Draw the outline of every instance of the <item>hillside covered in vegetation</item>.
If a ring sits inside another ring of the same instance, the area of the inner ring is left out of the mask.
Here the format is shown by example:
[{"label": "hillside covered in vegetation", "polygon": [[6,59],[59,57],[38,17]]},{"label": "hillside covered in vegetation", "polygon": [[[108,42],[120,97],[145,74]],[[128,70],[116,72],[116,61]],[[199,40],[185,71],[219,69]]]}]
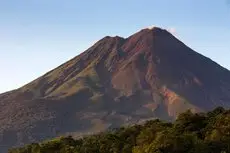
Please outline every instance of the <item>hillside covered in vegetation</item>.
[{"label": "hillside covered in vegetation", "polygon": [[174,123],[165,122],[160,120],[151,120],[142,125],[135,125],[112,130],[102,133],[84,137],[80,139],[74,139],[71,137],[62,137],[40,143],[35,143],[19,148],[9,150],[8,153],[230,153],[230,110],[226,110],[221,107],[218,107],[212,111],[205,113],[200,113],[194,114],[190,111],[180,114]]}]

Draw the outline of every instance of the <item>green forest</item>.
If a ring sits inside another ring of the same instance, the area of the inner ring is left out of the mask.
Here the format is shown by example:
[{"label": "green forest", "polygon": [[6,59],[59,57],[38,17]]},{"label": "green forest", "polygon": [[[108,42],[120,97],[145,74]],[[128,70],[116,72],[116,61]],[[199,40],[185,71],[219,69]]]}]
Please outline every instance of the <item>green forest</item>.
[{"label": "green forest", "polygon": [[65,137],[57,138],[40,143],[35,143],[27,145],[21,148],[10,149],[7,153],[230,153],[230,110],[226,110],[221,107],[218,107],[212,111],[205,113],[192,113],[191,111],[187,111],[179,115],[173,123],[159,120],[151,120],[142,125],[135,125],[127,127],[123,127],[102,133],[84,137],[76,140],[71,137]]}]

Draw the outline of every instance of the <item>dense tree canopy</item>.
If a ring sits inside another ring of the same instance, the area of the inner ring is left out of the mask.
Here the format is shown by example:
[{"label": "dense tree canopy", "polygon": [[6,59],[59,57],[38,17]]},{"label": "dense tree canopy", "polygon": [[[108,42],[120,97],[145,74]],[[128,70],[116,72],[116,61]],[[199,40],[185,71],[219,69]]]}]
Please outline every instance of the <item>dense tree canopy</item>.
[{"label": "dense tree canopy", "polygon": [[206,113],[200,113],[194,114],[190,111],[180,114],[174,123],[169,123],[158,120],[151,120],[142,125],[135,125],[128,127],[124,127],[98,134],[89,136],[76,140],[71,137],[63,137],[40,143],[35,143],[22,147],[23,148],[10,149],[8,153],[230,153],[230,110],[225,110],[219,107],[214,110],[205,114]]}]

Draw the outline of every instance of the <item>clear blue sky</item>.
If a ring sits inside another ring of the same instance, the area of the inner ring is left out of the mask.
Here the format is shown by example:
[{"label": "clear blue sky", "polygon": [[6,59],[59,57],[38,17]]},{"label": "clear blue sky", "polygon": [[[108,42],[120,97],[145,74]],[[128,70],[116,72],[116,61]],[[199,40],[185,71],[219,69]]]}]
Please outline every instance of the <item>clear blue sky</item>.
[{"label": "clear blue sky", "polygon": [[9,90],[19,87],[61,64],[67,60],[77,55],[89,47],[96,41],[107,35],[118,35],[126,37],[137,31],[148,26],[154,25],[166,28],[172,28],[176,29],[176,36],[186,44],[198,52],[209,57],[230,70],[230,4],[229,0],[112,0],[67,0],[63,1],[57,0],[0,0],[0,89],[0,93]]}]

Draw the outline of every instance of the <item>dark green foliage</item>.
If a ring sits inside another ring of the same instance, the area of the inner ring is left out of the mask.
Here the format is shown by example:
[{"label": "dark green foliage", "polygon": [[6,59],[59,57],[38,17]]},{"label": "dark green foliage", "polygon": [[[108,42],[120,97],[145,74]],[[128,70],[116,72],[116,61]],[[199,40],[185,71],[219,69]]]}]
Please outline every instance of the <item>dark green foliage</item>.
[{"label": "dark green foliage", "polygon": [[194,114],[190,111],[180,114],[174,123],[168,123],[158,120],[147,121],[144,125],[137,125],[124,128],[124,127],[95,135],[89,136],[76,140],[71,137],[67,137],[56,139],[50,141],[37,144],[35,143],[28,145],[22,148],[12,149],[7,153],[230,153],[230,111],[219,107],[212,111],[205,114],[203,113],[198,113]]}]

